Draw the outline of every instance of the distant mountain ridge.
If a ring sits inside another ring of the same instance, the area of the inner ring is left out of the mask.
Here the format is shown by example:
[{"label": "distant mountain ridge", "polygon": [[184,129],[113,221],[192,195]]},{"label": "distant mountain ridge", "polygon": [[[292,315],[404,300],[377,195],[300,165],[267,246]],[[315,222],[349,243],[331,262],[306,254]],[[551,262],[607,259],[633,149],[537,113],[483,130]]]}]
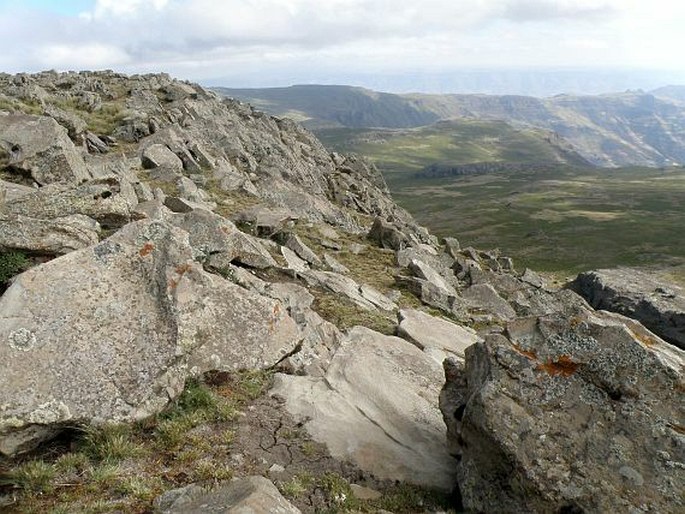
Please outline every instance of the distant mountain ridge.
[{"label": "distant mountain ridge", "polygon": [[501,120],[516,126],[527,126],[551,130],[569,142],[583,158],[595,165],[610,167],[636,165],[658,167],[685,163],[685,106],[680,99],[685,97],[685,86],[671,86],[648,93],[639,91],[591,96],[558,95],[550,98],[510,95],[448,95],[380,93],[362,88],[347,86],[326,86],[309,85],[281,88],[253,89],[214,88],[220,94],[248,102],[273,115],[290,117],[313,129],[344,127],[408,128],[429,125],[439,120],[458,119]]}]

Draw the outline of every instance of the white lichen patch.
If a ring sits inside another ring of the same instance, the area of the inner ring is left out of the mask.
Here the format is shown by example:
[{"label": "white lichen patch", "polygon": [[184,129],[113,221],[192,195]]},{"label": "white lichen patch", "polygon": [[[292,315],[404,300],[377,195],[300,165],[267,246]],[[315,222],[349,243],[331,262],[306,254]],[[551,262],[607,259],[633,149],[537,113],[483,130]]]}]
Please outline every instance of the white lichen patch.
[{"label": "white lichen patch", "polygon": [[62,402],[55,400],[50,401],[40,405],[29,414],[27,421],[32,424],[47,425],[62,422],[71,419],[71,413],[68,406]]},{"label": "white lichen patch", "polygon": [[13,349],[21,351],[30,351],[36,346],[37,342],[35,334],[31,331],[25,328],[21,328],[10,333],[8,337],[9,345]]}]

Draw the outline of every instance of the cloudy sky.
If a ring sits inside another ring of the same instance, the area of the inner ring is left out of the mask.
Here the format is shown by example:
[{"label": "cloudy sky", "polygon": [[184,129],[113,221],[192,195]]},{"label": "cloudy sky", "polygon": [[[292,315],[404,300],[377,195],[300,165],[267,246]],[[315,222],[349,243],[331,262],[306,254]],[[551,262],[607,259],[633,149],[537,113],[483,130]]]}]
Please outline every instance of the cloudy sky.
[{"label": "cloudy sky", "polygon": [[355,82],[358,77],[432,74],[475,69],[559,68],[661,70],[685,74],[685,28],[685,2],[673,0],[185,0],[0,0],[0,70],[7,72],[79,69],[112,69],[128,72],[166,71],[175,76],[200,81],[219,79],[228,85],[281,85],[329,80]]}]

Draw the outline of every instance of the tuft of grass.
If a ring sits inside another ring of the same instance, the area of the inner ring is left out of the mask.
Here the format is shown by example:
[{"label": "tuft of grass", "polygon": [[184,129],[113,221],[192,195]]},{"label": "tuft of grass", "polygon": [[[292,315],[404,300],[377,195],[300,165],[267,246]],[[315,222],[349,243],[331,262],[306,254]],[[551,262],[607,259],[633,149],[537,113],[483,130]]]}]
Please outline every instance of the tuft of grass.
[{"label": "tuft of grass", "polygon": [[89,427],[84,430],[85,435],[82,441],[82,446],[81,451],[93,459],[99,461],[110,463],[115,463],[125,459],[140,457],[144,450],[140,443],[134,440],[134,434],[131,426],[119,424],[117,425],[106,425],[95,427]]},{"label": "tuft of grass", "polygon": [[26,493],[37,494],[50,493],[54,488],[53,481],[56,475],[56,471],[54,466],[41,460],[26,461],[11,470],[0,480],[0,484],[8,485]]},{"label": "tuft of grass", "polygon": [[315,477],[309,473],[303,472],[292,477],[289,481],[280,483],[279,488],[282,494],[292,499],[296,499],[301,497],[316,484]]}]

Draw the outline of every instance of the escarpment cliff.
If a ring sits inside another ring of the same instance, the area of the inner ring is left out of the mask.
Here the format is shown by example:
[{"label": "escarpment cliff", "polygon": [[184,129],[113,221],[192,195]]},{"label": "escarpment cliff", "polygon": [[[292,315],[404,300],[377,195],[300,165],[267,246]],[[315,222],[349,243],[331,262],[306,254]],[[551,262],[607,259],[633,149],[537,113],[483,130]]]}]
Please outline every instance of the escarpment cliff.
[{"label": "escarpment cliff", "polygon": [[202,505],[267,512],[365,511],[420,512],[463,509],[476,512],[677,512],[684,507],[683,353],[629,318],[595,311],[575,292],[551,288],[532,270],[517,270],[511,259],[496,252],[461,247],[456,238],[439,241],[393,202],[378,170],[359,157],[331,154],[304,128],[164,75],[126,76],[110,72],[0,75],[0,471],[0,505],[12,511],[87,510],[95,503],[118,511],[199,512]]}]

